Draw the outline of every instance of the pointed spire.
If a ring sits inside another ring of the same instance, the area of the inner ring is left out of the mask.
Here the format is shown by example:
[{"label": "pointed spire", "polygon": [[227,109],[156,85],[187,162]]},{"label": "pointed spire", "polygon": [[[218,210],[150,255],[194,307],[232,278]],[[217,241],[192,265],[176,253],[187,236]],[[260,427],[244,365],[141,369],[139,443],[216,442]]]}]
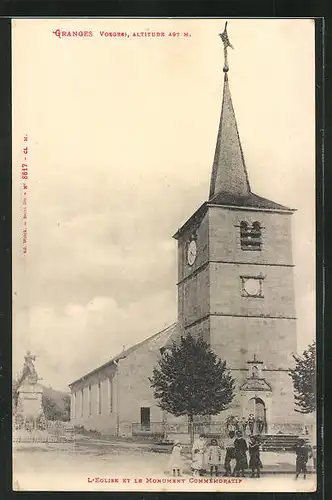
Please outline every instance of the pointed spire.
[{"label": "pointed spire", "polygon": [[227,48],[231,47],[226,30],[227,22],[224,31],[220,36],[224,44],[224,51],[225,61],[223,70],[224,72],[224,81],[223,100],[213,166],[211,179],[209,200],[221,193],[230,196],[247,196],[250,192],[250,186],[244,160],[243,153],[229,87],[228,74]]}]

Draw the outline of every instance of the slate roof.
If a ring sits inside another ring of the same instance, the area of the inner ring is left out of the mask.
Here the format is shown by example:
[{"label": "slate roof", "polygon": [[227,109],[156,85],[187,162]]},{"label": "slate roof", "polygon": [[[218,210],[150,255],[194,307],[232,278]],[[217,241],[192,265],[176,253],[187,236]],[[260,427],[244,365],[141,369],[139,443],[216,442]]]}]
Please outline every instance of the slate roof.
[{"label": "slate roof", "polygon": [[225,73],[222,106],[217,138],[213,165],[211,179],[209,200],[222,191],[222,190],[230,194],[239,195],[247,195],[250,191],[250,186],[243,153],[230,91],[228,77],[227,73]]},{"label": "slate roof", "polygon": [[220,192],[212,199],[203,203],[196,211],[177,231],[173,236],[176,240],[187,228],[192,227],[195,223],[199,224],[203,218],[209,206],[220,206],[258,209],[276,211],[290,213],[297,211],[283,205],[267,199],[250,192],[246,195],[231,195],[225,192]]},{"label": "slate roof", "polygon": [[242,195],[237,195],[228,193],[222,191],[212,198],[208,203],[214,205],[224,205],[244,207],[253,208],[257,208],[277,210],[283,210],[291,212],[295,210],[270,200],[257,195],[249,191],[248,194]]}]

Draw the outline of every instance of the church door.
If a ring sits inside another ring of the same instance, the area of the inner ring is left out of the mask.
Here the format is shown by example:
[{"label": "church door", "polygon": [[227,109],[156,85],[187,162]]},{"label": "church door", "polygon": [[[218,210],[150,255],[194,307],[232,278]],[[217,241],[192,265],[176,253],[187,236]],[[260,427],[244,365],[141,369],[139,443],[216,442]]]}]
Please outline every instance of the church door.
[{"label": "church door", "polygon": [[144,431],[150,431],[150,408],[148,407],[141,407],[141,430]]},{"label": "church door", "polygon": [[255,418],[255,432],[260,434],[263,433],[267,432],[266,409],[264,401],[260,398],[257,397],[253,398],[249,401],[251,410],[251,413],[253,413]]}]

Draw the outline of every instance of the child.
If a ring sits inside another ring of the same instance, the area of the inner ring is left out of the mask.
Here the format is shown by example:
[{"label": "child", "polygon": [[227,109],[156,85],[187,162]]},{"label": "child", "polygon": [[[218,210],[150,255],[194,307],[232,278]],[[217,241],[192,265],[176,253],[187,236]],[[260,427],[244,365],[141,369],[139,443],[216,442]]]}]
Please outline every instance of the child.
[{"label": "child", "polygon": [[242,436],[242,432],[237,430],[236,437],[234,443],[236,463],[235,469],[234,469],[236,478],[240,476],[245,477],[245,471],[248,467],[247,456],[247,452],[248,448],[246,440]]},{"label": "child", "polygon": [[197,476],[201,474],[203,470],[203,455],[202,450],[198,449],[194,449],[193,452],[192,459],[192,463],[191,467],[193,471],[193,476]]},{"label": "child", "polygon": [[182,472],[183,468],[183,462],[181,456],[182,447],[179,441],[175,441],[173,445],[172,451],[169,464],[169,468],[172,472],[173,477],[174,476],[180,476]]},{"label": "child", "polygon": [[195,439],[192,449],[192,468],[194,472],[194,475],[203,475],[203,474],[205,470],[205,458],[206,442],[205,438],[203,434],[200,434],[198,439]]},{"label": "child", "polygon": [[217,440],[212,438],[210,446],[207,449],[207,455],[208,463],[210,467],[210,472],[212,477],[213,473],[217,476],[218,470],[218,466],[220,465],[221,461],[221,448],[218,444]]},{"label": "child", "polygon": [[224,467],[225,469],[225,476],[231,476],[232,474],[231,465],[231,461],[236,459],[235,458],[235,454],[234,443],[235,433],[234,431],[230,431],[228,435],[228,439],[225,441],[225,445],[226,451]]},{"label": "child", "polygon": [[307,464],[309,456],[309,452],[308,448],[305,443],[304,439],[299,439],[295,448],[296,458],[296,474],[295,479],[297,479],[298,478],[300,473],[303,472],[304,478],[305,480],[306,478],[307,468]]},{"label": "child", "polygon": [[[249,463],[249,468],[250,466],[252,472],[251,477],[256,477],[259,478],[260,476],[260,469],[264,467],[263,466],[260,457],[260,446],[258,438],[256,436],[252,436],[250,437],[249,448],[249,454],[250,458]],[[255,472],[256,472],[256,476],[255,476]]]}]

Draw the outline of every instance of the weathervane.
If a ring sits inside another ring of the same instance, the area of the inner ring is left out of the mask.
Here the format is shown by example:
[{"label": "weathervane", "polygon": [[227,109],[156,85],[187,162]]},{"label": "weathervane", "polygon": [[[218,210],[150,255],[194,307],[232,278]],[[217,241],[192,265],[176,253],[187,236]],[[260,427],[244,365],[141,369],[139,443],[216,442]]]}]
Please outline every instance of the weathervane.
[{"label": "weathervane", "polygon": [[228,57],[227,51],[228,47],[234,49],[229,40],[227,32],[227,21],[225,24],[224,32],[219,34],[224,45],[224,65],[223,70],[224,72],[228,72],[229,68],[228,64],[228,60],[227,55]]}]

